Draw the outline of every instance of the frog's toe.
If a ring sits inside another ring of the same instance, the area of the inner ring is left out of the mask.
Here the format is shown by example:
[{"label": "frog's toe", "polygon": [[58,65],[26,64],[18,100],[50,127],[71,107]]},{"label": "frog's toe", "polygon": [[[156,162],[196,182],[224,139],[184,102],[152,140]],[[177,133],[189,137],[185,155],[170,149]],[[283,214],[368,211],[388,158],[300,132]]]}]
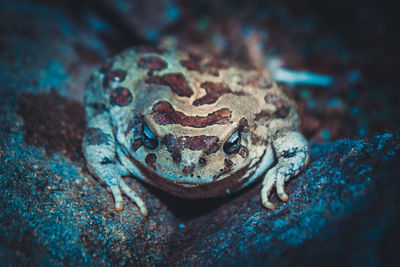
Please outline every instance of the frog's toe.
[{"label": "frog's toe", "polygon": [[123,209],[123,204],[121,192],[119,186],[114,185],[110,185],[109,187],[113,195],[115,202],[115,209],[118,211],[122,211]]},{"label": "frog's toe", "polygon": [[281,175],[277,178],[276,187],[277,192],[278,196],[283,202],[287,202],[288,201],[288,197],[286,193],[284,191],[284,187],[285,177]]},{"label": "frog's toe", "polygon": [[298,132],[288,132],[280,136],[280,137],[273,141],[273,146],[277,160],[275,166],[268,170],[263,181],[262,198],[262,202],[265,207],[270,208],[275,206],[268,200],[269,193],[275,184],[278,197],[284,202],[288,202],[288,196],[284,190],[284,183],[299,173],[299,172],[307,163],[309,155],[308,150],[308,144],[304,137]]},{"label": "frog's toe", "polygon": [[123,210],[123,203],[122,192],[128,197],[135,203],[136,203],[140,210],[140,212],[143,216],[147,216],[147,209],[144,201],[131,189],[129,187],[125,182],[121,176],[118,177],[120,178],[103,179],[103,180],[110,189],[114,198],[115,202],[115,208],[118,212]]},{"label": "frog's toe", "polygon": [[140,211],[143,216],[147,216],[148,213],[146,205],[144,201],[125,183],[121,177],[120,186],[120,188],[124,193],[126,195],[134,202],[135,202],[137,206],[138,206]]},{"label": "frog's toe", "polygon": [[261,197],[263,206],[269,209],[275,209],[275,204],[269,201],[269,196],[272,189],[275,183],[275,181],[274,177],[270,176],[269,176],[264,179],[263,186],[261,192]]}]

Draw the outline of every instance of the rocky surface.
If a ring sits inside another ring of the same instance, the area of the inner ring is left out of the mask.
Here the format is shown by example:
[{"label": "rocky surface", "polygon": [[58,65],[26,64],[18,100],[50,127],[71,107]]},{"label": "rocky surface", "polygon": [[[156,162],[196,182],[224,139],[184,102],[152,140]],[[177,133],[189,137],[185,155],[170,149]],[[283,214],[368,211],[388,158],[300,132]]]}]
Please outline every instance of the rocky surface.
[{"label": "rocky surface", "polygon": [[400,211],[398,200],[400,193],[400,136],[398,131],[387,131],[368,137],[338,140],[321,144],[312,143],[310,165],[297,177],[285,186],[290,198],[288,203],[279,203],[276,194],[272,193],[272,200],[279,205],[275,211],[264,210],[260,202],[260,182],[227,198],[193,201],[176,198],[144,184],[131,184],[146,202],[149,209],[148,218],[141,217],[136,206],[125,199],[124,210],[119,213],[115,211],[111,194],[90,175],[85,168],[80,145],[85,123],[82,101],[83,89],[93,67],[120,49],[134,44],[139,38],[131,37],[125,44],[111,45],[119,37],[105,24],[101,24],[96,16],[80,17],[43,1],[34,2],[19,1],[14,4],[1,3],[0,10],[0,240],[0,263],[7,265],[83,265],[91,264],[110,265],[138,264],[145,265],[161,264],[170,265],[234,264],[239,265],[311,265],[336,264],[374,266],[395,264],[397,259]]},{"label": "rocky surface", "polygon": [[[399,231],[397,227],[400,212],[397,198],[400,193],[399,177],[400,173],[400,135],[393,133],[385,133],[369,139],[353,140],[349,139],[323,144],[313,144],[311,150],[311,161],[307,169],[285,187],[290,197],[289,203],[279,204],[276,210],[270,211],[263,208],[260,202],[260,183],[228,198],[194,201],[182,200],[145,185],[136,188],[147,203],[151,214],[143,219],[134,205],[126,200],[124,212],[115,212],[111,194],[86,172],[82,158],[76,150],[76,140],[68,139],[69,133],[62,126],[74,112],[81,113],[83,106],[52,93],[29,95],[34,104],[40,99],[42,103],[22,112],[28,98],[28,94],[20,94],[18,102],[18,115],[14,115],[15,121],[8,121],[10,128],[2,129],[1,156],[1,261],[17,265],[22,262],[28,264],[100,264],[110,265],[130,263],[150,264],[154,263],[177,264],[245,264],[259,265],[267,263],[283,265],[294,263],[312,264],[341,263],[363,263],[370,266],[392,263],[396,256],[390,252],[397,244]],[[81,134],[84,124],[78,119],[67,127]],[[42,121],[40,127],[25,128],[33,123],[32,118],[38,117],[36,122]],[[5,106],[13,111],[11,96]],[[48,138],[56,138],[59,142],[51,143]],[[54,121],[58,121],[57,130],[53,130]],[[279,203],[274,193],[271,199]],[[41,118],[38,114],[52,114]]]}]

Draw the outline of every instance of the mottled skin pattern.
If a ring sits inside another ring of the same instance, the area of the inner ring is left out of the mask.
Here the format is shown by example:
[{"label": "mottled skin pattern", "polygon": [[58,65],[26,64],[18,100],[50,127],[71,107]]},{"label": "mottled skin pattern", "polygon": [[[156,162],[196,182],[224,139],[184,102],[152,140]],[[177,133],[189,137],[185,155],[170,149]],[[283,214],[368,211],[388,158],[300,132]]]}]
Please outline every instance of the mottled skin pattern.
[{"label": "mottled skin pattern", "polygon": [[274,185],[281,200],[286,202],[288,198],[284,191],[284,183],[299,172],[308,162],[308,143],[298,131],[299,122],[294,103],[288,99],[276,83],[272,81],[268,71],[244,70],[231,64],[193,56],[184,51],[146,48],[128,50],[107,62],[93,74],[86,91],[85,105],[88,122],[83,144],[84,152],[89,170],[110,188],[115,200],[117,210],[122,210],[122,192],[137,204],[142,214],[147,216],[147,209],[143,200],[125,184],[123,175],[131,175],[165,191],[184,198],[205,198],[225,195],[243,188],[258,178],[263,177],[262,202],[265,207],[273,209],[274,205],[267,199]]}]

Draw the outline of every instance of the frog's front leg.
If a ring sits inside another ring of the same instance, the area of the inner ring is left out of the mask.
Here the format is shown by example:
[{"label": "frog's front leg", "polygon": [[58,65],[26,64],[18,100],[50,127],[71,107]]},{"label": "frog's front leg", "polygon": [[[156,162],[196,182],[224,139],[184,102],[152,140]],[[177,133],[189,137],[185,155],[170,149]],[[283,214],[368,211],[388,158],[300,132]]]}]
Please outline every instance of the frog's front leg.
[{"label": "frog's front leg", "polygon": [[285,202],[288,200],[288,196],[284,191],[284,183],[294,176],[298,174],[303,167],[307,164],[309,156],[308,143],[301,133],[295,131],[291,131],[283,134],[272,142],[272,146],[274,150],[277,161],[276,165],[269,170],[267,172],[263,181],[263,185],[261,193],[262,203],[264,206],[270,209],[274,209],[275,205],[267,199],[274,185],[276,186],[277,193],[280,199]]},{"label": "frog's front leg", "polygon": [[116,143],[108,113],[103,113],[91,117],[88,123],[83,142],[84,153],[89,171],[97,177],[109,187],[113,195],[115,202],[115,207],[117,211],[121,211],[123,208],[121,191],[137,204],[143,217],[147,215],[147,209],[144,201],[126,184],[121,175],[128,175],[129,173],[116,157]]}]

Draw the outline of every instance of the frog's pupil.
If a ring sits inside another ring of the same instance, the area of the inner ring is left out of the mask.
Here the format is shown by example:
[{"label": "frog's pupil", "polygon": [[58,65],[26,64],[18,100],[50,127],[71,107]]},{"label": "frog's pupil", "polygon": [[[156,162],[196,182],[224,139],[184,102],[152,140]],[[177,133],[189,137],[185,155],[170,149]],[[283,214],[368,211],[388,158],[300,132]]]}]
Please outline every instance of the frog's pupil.
[{"label": "frog's pupil", "polygon": [[151,149],[155,149],[158,145],[158,140],[154,133],[153,132],[147,124],[145,124],[144,123],[143,128],[142,140],[145,146]]},{"label": "frog's pupil", "polygon": [[240,146],[241,138],[241,134],[239,130],[237,130],[232,133],[232,134],[227,140],[223,146],[223,151],[224,149],[225,153],[230,154],[237,152]]}]

